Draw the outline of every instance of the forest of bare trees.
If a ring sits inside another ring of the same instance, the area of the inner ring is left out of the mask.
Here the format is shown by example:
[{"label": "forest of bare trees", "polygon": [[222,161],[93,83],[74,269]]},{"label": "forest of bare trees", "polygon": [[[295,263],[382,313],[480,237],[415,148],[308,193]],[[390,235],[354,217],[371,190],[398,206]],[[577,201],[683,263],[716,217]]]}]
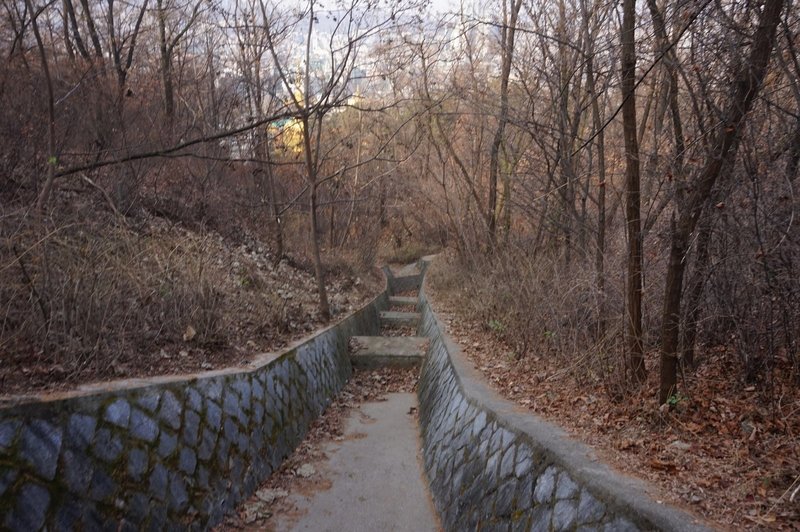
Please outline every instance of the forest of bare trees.
[{"label": "forest of bare trees", "polygon": [[[716,364],[730,392],[757,391],[772,414],[774,434],[795,439],[786,411],[797,412],[795,386],[800,378],[800,235],[795,188],[800,167],[800,11],[791,0],[551,0],[503,0],[445,5],[418,0],[125,0],[0,0],[0,346],[2,390],[128,375],[138,365],[155,367],[195,349],[225,365],[230,353],[275,348],[284,334],[305,332],[353,309],[342,294],[383,261],[407,262],[437,250],[450,269],[450,287],[484,334],[501,339],[515,362],[550,360],[581,383],[594,382],[613,403],[644,395],[657,401],[657,431],[693,390],[693,375]],[[292,289],[266,290],[265,277],[280,282],[303,271],[313,295],[313,312],[290,309]],[[775,473],[770,489],[783,491],[799,482],[796,462]],[[155,353],[155,362],[140,362],[144,352]]]},{"label": "forest of bare trees", "polygon": [[[741,363],[742,381],[769,385],[777,367],[799,378],[800,248],[794,188],[800,164],[800,11],[789,1],[685,1],[501,0],[440,11],[414,1],[275,2],[264,0],[59,0],[2,0],[0,23],[0,262],[2,305],[0,350],[20,356],[31,353],[57,364],[79,364],[107,356],[117,347],[182,335],[185,320],[164,324],[142,341],[148,315],[213,314],[220,295],[203,275],[203,265],[165,264],[150,247],[148,224],[154,217],[242,242],[252,237],[268,243],[274,262],[288,259],[314,272],[321,319],[331,318],[326,275],[342,256],[372,267],[378,250],[447,247],[457,258],[466,287],[484,292],[481,312],[516,345],[518,358],[532,351],[560,356],[588,353],[611,387],[620,392],[658,371],[660,404],[675,400],[683,378],[702,360],[703,346],[727,345]],[[216,334],[211,316],[206,334]]]}]

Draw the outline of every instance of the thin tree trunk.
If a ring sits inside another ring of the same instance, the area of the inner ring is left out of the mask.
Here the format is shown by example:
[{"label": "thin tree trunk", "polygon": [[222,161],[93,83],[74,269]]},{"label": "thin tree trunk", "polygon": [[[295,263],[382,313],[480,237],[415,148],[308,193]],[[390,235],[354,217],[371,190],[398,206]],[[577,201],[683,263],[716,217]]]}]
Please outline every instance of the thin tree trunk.
[{"label": "thin tree trunk", "polygon": [[604,271],[606,220],[606,169],[604,131],[600,114],[598,96],[594,71],[594,53],[593,40],[589,30],[589,12],[584,2],[583,6],[585,39],[589,48],[586,61],[587,83],[592,104],[592,112],[593,128],[597,131],[596,144],[598,161],[597,224],[595,266],[596,270],[595,274],[598,299],[597,337],[600,338],[605,335],[606,326],[605,289],[605,275]]},{"label": "thin tree trunk", "polygon": [[52,190],[54,182],[56,165],[58,163],[56,151],[55,128],[55,112],[54,93],[53,88],[46,51],[40,33],[38,23],[38,15],[33,6],[31,0],[25,0],[28,9],[31,14],[31,23],[40,56],[47,92],[48,124],[48,151],[46,163],[47,171],[47,178],[37,199],[36,209],[40,214],[44,211]]},{"label": "thin tree trunk", "polygon": [[644,360],[644,352],[642,338],[642,246],[640,208],[640,168],[637,132],[635,92],[635,74],[636,66],[635,43],[635,0],[623,0],[622,45],[622,98],[623,129],[626,157],[626,219],[628,234],[627,280],[626,291],[627,310],[626,317],[626,341],[628,352],[628,367],[634,380],[643,383],[647,375]]},{"label": "thin tree trunk", "polygon": [[[508,120],[509,94],[508,87],[513,54],[517,19],[523,0],[514,0],[509,4],[510,13],[504,17],[504,25],[501,31],[502,61],[500,96],[500,116],[491,147],[490,156],[489,190],[486,216],[488,224],[490,250],[496,243],[497,209],[497,199],[498,177],[500,169],[500,149],[503,141],[505,128]],[[505,0],[503,0],[504,12],[506,8]]]},{"label": "thin tree trunk", "polygon": [[695,271],[687,292],[688,298],[686,308],[686,317],[682,345],[682,360],[685,366],[693,367],[695,363],[695,347],[701,306],[701,302],[706,276],[710,262],[711,219],[707,214],[701,222],[696,245],[697,255],[695,262]]},{"label": "thin tree trunk", "polygon": [[317,183],[311,184],[310,199],[310,221],[312,252],[318,291],[320,316],[325,321],[330,320],[330,309],[327,294],[319,244],[317,207]]},{"label": "thin tree trunk", "polygon": [[[312,152],[312,144],[309,115],[310,111],[311,83],[310,61],[313,26],[315,21],[314,6],[312,1],[309,16],[309,24],[306,39],[306,64],[304,80],[303,107],[303,112],[301,121],[303,129],[304,153],[308,182],[310,189],[310,221],[312,252],[318,291],[319,307],[321,318],[326,321],[330,319],[330,310],[325,282],[324,269],[322,265],[319,242],[318,227],[317,197],[318,177],[317,173],[319,152]],[[316,146],[319,150],[322,122],[321,115],[316,126]]]},{"label": "thin tree trunk", "polygon": [[97,30],[92,17],[90,7],[88,0],[81,0],[81,5],[83,9],[83,14],[85,18],[90,38],[94,48],[95,55],[98,59],[102,60],[103,55],[102,48]]},{"label": "thin tree trunk", "polygon": [[166,15],[162,0],[157,0],[157,13],[159,37],[160,67],[160,73],[162,80],[162,86],[164,102],[165,115],[169,125],[174,114],[174,92],[172,80],[171,50],[167,42],[166,29]]},{"label": "thin tree trunk", "polygon": [[664,403],[673,395],[677,384],[682,287],[686,264],[685,258],[691,237],[707,201],[723,167],[735,158],[738,148],[739,132],[761,86],[768,66],[783,5],[783,0],[766,0],[759,19],[759,26],[753,39],[750,56],[735,76],[730,101],[703,167],[694,182],[690,193],[685,202],[686,206],[676,223],[673,215],[672,234],[662,317],[659,400]]}]

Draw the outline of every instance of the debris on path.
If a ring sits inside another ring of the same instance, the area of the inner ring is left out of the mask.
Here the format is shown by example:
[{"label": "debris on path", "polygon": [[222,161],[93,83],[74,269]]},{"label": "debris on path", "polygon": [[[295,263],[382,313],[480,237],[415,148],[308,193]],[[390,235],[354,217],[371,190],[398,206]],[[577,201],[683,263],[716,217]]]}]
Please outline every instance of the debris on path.
[{"label": "debris on path", "polygon": [[263,483],[261,487],[217,528],[219,532],[238,530],[254,531],[275,530],[272,516],[277,515],[288,516],[297,515],[297,510],[287,497],[292,493],[309,493],[330,488],[330,482],[318,475],[318,465],[328,458],[323,448],[325,444],[332,441],[343,441],[345,421],[353,409],[366,402],[383,401],[388,393],[415,391],[418,378],[418,368],[409,369],[399,368],[382,368],[373,370],[355,371],[350,381],[321,416],[313,422],[305,439],[272,475]]}]

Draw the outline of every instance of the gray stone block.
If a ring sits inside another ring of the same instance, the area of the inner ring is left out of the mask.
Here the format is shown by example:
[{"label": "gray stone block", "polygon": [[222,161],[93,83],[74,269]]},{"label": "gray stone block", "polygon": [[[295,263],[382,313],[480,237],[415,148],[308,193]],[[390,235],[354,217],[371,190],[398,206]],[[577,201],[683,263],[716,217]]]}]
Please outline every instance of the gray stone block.
[{"label": "gray stone block", "polygon": [[516,493],[516,481],[512,479],[505,482],[498,489],[495,500],[494,513],[495,516],[502,516],[507,518],[511,517],[514,506],[514,501]]},{"label": "gray stone block", "polygon": [[81,525],[80,529],[95,532],[117,532],[117,523],[111,516],[100,511],[93,505],[82,505],[81,520]]},{"label": "gray stone block", "polygon": [[567,473],[562,471],[559,476],[556,491],[556,499],[559,500],[575,498],[579,492],[579,487]]},{"label": "gray stone block", "polygon": [[157,463],[152,469],[149,480],[149,493],[159,500],[164,501],[166,497],[168,482],[168,471],[161,463]]},{"label": "gray stone block", "polygon": [[549,505],[540,505],[535,506],[531,514],[531,525],[530,532],[550,532],[551,526],[550,528],[553,512],[553,508]]},{"label": "gray stone block", "polygon": [[197,463],[197,458],[195,453],[192,449],[184,447],[180,450],[179,457],[179,469],[185,473],[190,476],[194,473]]},{"label": "gray stone block", "polygon": [[225,393],[223,400],[222,407],[225,414],[230,417],[237,418],[237,419],[242,415],[241,408],[239,401],[239,395],[233,392],[229,391]]},{"label": "gray stone block", "polygon": [[216,442],[217,434],[205,427],[202,432],[201,441],[198,450],[198,458],[203,461],[209,460],[213,454],[214,449]]},{"label": "gray stone block", "polygon": [[240,404],[242,409],[246,410],[250,410],[251,392],[251,386],[249,376],[245,375],[240,377],[233,383],[233,387],[239,396]]},{"label": "gray stone block", "polygon": [[516,462],[514,472],[519,479],[529,475],[533,464],[532,453],[526,445],[519,445],[516,456]]},{"label": "gray stone block", "polygon": [[60,532],[70,532],[76,529],[80,518],[82,514],[82,509],[77,501],[72,498],[68,498],[61,502],[55,514],[55,518],[53,522],[53,530]]},{"label": "gray stone block", "polygon": [[576,525],[577,513],[577,501],[573,499],[568,499],[564,500],[558,500],[554,507],[552,523],[553,530],[557,532],[569,530],[573,529]]},{"label": "gray stone block", "polygon": [[186,403],[188,408],[198,413],[202,411],[202,407],[203,401],[201,394],[195,389],[190,387],[186,391]]},{"label": "gray stone block", "polygon": [[69,447],[83,451],[87,449],[91,444],[94,438],[97,422],[94,417],[82,414],[72,414],[69,419],[66,432],[66,443]]},{"label": "gray stone block", "polygon": [[19,472],[15,469],[3,466],[0,466],[0,497],[2,497],[11,485],[15,482],[19,475]]},{"label": "gray stone block", "polygon": [[499,475],[500,481],[504,480],[513,475],[514,471],[516,451],[516,447],[512,445],[505,450],[500,464]]},{"label": "gray stone block", "polygon": [[487,425],[487,417],[485,412],[481,410],[476,416],[472,424],[472,428],[471,437],[474,439],[478,437]]},{"label": "gray stone block", "polygon": [[51,498],[47,489],[39,484],[31,483],[27,483],[21,487],[13,511],[6,516],[5,525],[8,529],[14,532],[27,532],[40,530],[43,527],[50,504]]},{"label": "gray stone block", "polygon": [[157,422],[151,418],[141,410],[134,408],[131,413],[130,420],[130,432],[133,437],[150,443],[154,442],[158,436],[159,428]]},{"label": "gray stone block", "polygon": [[173,473],[170,474],[169,487],[169,495],[168,502],[170,509],[176,512],[181,512],[185,510],[188,504],[189,500],[188,494],[184,480],[179,474]]},{"label": "gray stone block", "polygon": [[581,493],[579,500],[577,519],[579,524],[586,524],[600,521],[604,516],[606,509],[605,504],[596,499],[593,495],[584,489]]},{"label": "gray stone block", "polygon": [[62,430],[58,427],[43,420],[32,420],[22,429],[21,438],[20,455],[23,460],[32,466],[35,472],[42,478],[46,480],[53,480],[58,466],[58,459],[62,443]]},{"label": "gray stone block", "polygon": [[162,430],[158,442],[158,446],[157,450],[158,454],[161,458],[166,458],[175,452],[178,442],[177,436],[165,430]]},{"label": "gray stone block", "polygon": [[550,466],[537,478],[534,493],[534,501],[538,504],[548,503],[552,500],[556,484],[557,470],[554,466]]},{"label": "gray stone block", "polygon": [[197,472],[195,476],[196,483],[196,487],[202,490],[209,490],[210,486],[211,479],[209,470],[205,466],[201,465],[197,467]]},{"label": "gray stone block", "polygon": [[531,512],[527,510],[527,512],[515,514],[512,519],[511,530],[513,532],[528,532],[531,526]]},{"label": "gray stone block", "polygon": [[200,417],[195,411],[187,410],[184,417],[182,437],[183,441],[190,447],[195,447],[198,441],[200,428]]},{"label": "gray stone block", "polygon": [[252,416],[251,422],[258,427],[262,422],[264,418],[264,409],[263,404],[259,402],[254,402],[252,410]]},{"label": "gray stone block", "polygon": [[88,489],[94,473],[94,467],[90,458],[79,451],[65,450],[63,454],[62,465],[63,479],[69,491],[78,496],[84,495]]},{"label": "gray stone block", "polygon": [[127,471],[129,476],[135,481],[140,481],[144,476],[148,469],[149,459],[149,452],[143,449],[133,448],[128,455],[128,462]]},{"label": "gray stone block", "polygon": [[240,452],[243,453],[249,448],[250,444],[250,439],[248,434],[244,432],[239,431],[236,436],[235,442]]},{"label": "gray stone block", "polygon": [[216,452],[217,456],[217,463],[220,470],[225,471],[228,469],[228,461],[230,446],[230,441],[226,438],[224,436],[220,436],[218,439]]},{"label": "gray stone block", "polygon": [[126,504],[127,509],[126,513],[126,517],[136,523],[141,523],[145,521],[148,516],[150,507],[150,497],[146,493],[134,492],[128,496]]},{"label": "gray stone block", "polygon": [[119,398],[106,407],[104,415],[105,421],[122,428],[127,428],[129,422],[131,410],[130,404],[125,399]]},{"label": "gray stone block", "polygon": [[150,389],[145,391],[141,396],[137,398],[136,403],[142,408],[146,411],[150,413],[154,413],[158,406],[161,397],[161,393],[156,389]]},{"label": "gray stone block", "polygon": [[17,420],[4,420],[0,422],[0,448],[6,448],[10,447],[14,440],[21,425],[21,422]]},{"label": "gray stone block", "polygon": [[89,495],[90,499],[99,502],[112,498],[117,489],[117,485],[111,477],[107,473],[100,469],[96,469],[93,475],[89,491]]},{"label": "gray stone block", "polygon": [[206,414],[205,418],[207,426],[213,427],[218,430],[221,425],[222,415],[222,411],[219,405],[212,401],[207,401],[206,406]]},{"label": "gray stone block", "polygon": [[198,388],[208,401],[209,400],[217,402],[221,399],[223,390],[223,377],[215,377],[204,379],[198,382]]},{"label": "gray stone block", "polygon": [[161,400],[161,407],[159,411],[159,418],[167,425],[175,430],[180,429],[182,405],[171,391],[165,391]]},{"label": "gray stone block", "polygon": [[533,507],[533,490],[534,480],[532,475],[527,475],[527,476],[517,480],[516,485],[517,490],[516,497],[516,509],[527,510]]},{"label": "gray stone block", "polygon": [[495,487],[498,482],[498,472],[500,460],[501,456],[499,451],[491,455],[489,459],[486,463],[485,476],[485,481],[489,487]]},{"label": "gray stone block", "polygon": [[253,380],[252,389],[252,394],[254,402],[263,402],[264,396],[264,387],[260,378]]}]

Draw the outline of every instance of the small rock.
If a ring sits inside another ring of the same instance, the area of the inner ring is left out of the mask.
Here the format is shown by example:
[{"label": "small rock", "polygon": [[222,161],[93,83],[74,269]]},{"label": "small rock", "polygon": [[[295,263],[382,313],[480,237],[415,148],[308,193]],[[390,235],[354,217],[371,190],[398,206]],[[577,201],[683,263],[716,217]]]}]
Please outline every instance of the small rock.
[{"label": "small rock", "polygon": [[316,472],[315,468],[310,464],[306,463],[301,465],[295,472],[297,476],[304,478],[308,478],[315,474]]},{"label": "small rock", "polygon": [[253,503],[245,503],[242,518],[245,524],[251,524],[261,519],[267,518],[272,515],[262,502],[257,502]]},{"label": "small rock", "polygon": [[670,448],[677,451],[683,452],[687,451],[691,449],[691,444],[689,444],[680,440],[672,441],[668,446]]},{"label": "small rock", "polygon": [[192,325],[188,325],[183,335],[183,341],[188,342],[194,339],[197,333],[193,326]]},{"label": "small rock", "polygon": [[258,490],[255,494],[258,499],[264,503],[269,504],[273,503],[276,500],[288,496],[288,491],[281,489],[274,489],[265,488]]}]

